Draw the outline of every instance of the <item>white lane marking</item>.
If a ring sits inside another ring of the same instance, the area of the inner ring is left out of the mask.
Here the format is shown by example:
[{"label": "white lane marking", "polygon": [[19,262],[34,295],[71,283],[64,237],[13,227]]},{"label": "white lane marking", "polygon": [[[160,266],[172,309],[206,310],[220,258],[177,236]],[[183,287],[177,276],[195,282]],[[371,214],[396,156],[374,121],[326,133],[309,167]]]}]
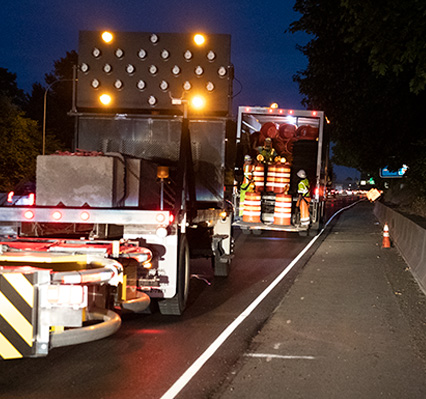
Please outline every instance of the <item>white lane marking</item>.
[{"label": "white lane marking", "polygon": [[334,217],[344,210],[348,209],[357,203],[357,202],[347,207],[341,209],[333,215],[323,228],[305,247],[299,254],[276,278],[239,316],[219,335],[216,339],[200,356],[181,376],[160,399],[174,399],[179,393],[190,381],[194,376],[214,354],[226,340],[236,329],[256,308],[263,300],[282,280],[312,246],[321,235]]},{"label": "white lane marking", "polygon": [[248,353],[243,356],[257,358],[276,359],[280,359],[291,360],[295,359],[312,360],[316,358],[313,356],[306,356],[286,355],[268,354],[254,353]]}]

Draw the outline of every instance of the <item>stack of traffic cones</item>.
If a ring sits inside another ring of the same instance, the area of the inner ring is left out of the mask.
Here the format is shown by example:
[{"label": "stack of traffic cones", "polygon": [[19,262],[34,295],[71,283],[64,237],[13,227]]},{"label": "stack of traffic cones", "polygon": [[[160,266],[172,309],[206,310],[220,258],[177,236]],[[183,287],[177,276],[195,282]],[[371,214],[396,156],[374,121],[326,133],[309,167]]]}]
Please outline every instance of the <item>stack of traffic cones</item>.
[{"label": "stack of traffic cones", "polygon": [[387,223],[385,223],[383,231],[383,237],[382,248],[390,248],[391,246],[389,231],[389,228]]}]

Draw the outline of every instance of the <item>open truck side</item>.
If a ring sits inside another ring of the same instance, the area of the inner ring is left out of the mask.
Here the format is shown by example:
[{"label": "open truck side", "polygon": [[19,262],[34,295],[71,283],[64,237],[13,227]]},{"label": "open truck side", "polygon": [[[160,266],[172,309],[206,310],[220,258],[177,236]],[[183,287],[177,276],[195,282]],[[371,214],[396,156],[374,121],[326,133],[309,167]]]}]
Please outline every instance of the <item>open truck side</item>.
[{"label": "open truck side", "polygon": [[[237,143],[240,155],[237,159],[236,171],[241,176],[242,172],[243,155],[250,155],[255,164],[254,176],[255,184],[248,202],[245,196],[245,203],[250,205],[244,207],[244,201],[240,201],[240,190],[234,190],[234,202],[238,216],[234,224],[242,229],[246,233],[252,232],[259,233],[263,230],[293,231],[305,234],[308,230],[315,231],[320,227],[324,213],[326,187],[328,170],[328,146],[324,140],[324,114],[320,111],[284,109],[268,107],[239,106],[237,129]],[[297,191],[298,178],[296,173],[301,169],[305,170],[310,183],[311,190],[310,195],[310,224],[308,228],[300,224],[297,203],[298,196]],[[272,140],[272,145],[277,155],[274,161],[268,164],[263,164],[256,159],[267,136]],[[279,213],[284,209],[286,217],[277,216],[277,208]],[[256,218],[251,217],[250,212],[256,212]]]}]

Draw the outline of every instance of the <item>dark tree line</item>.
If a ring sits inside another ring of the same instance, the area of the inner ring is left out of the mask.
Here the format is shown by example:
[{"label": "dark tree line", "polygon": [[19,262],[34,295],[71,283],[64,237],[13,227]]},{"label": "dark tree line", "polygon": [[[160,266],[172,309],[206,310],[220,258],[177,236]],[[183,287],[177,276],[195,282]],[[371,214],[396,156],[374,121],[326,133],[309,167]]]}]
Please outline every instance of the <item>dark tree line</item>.
[{"label": "dark tree line", "polygon": [[297,0],[293,9],[301,14],[301,18],[291,24],[290,31],[294,33],[300,31],[310,34],[311,40],[299,49],[308,57],[308,66],[306,70],[298,72],[294,79],[299,85],[306,107],[324,110],[329,121],[326,129],[335,145],[333,150],[335,163],[356,168],[361,171],[377,177],[379,168],[387,166],[394,170],[406,164],[410,167],[408,175],[426,194],[426,131],[423,115],[426,108],[426,47],[423,42],[426,35],[426,3],[415,0],[401,2],[394,0]]},{"label": "dark tree line", "polygon": [[43,146],[43,129],[44,97],[46,93],[46,130],[45,154],[49,154],[58,150],[68,150],[72,148],[74,136],[74,119],[67,115],[72,106],[72,89],[73,65],[77,65],[77,54],[74,50],[66,53],[65,57],[55,62],[53,71],[45,75],[45,83],[34,83],[30,95],[17,87],[16,74],[0,67],[0,191],[7,191],[11,189],[19,182],[23,180],[35,180],[36,156],[42,154]]}]

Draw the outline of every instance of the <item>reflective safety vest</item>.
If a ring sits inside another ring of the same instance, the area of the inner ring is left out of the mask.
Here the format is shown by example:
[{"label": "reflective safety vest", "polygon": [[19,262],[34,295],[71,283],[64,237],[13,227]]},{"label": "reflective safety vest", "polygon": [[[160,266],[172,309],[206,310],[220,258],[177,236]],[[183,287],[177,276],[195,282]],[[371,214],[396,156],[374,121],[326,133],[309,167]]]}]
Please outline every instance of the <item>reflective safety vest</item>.
[{"label": "reflective safety vest", "polygon": [[306,179],[301,180],[298,185],[298,194],[300,194],[304,197],[310,197],[310,185],[308,179],[304,178]]},{"label": "reflective safety vest", "polygon": [[243,179],[242,188],[245,190],[249,188],[250,184],[254,183],[254,178],[253,174],[255,167],[253,164],[245,164],[243,169],[243,173],[244,177]]}]

